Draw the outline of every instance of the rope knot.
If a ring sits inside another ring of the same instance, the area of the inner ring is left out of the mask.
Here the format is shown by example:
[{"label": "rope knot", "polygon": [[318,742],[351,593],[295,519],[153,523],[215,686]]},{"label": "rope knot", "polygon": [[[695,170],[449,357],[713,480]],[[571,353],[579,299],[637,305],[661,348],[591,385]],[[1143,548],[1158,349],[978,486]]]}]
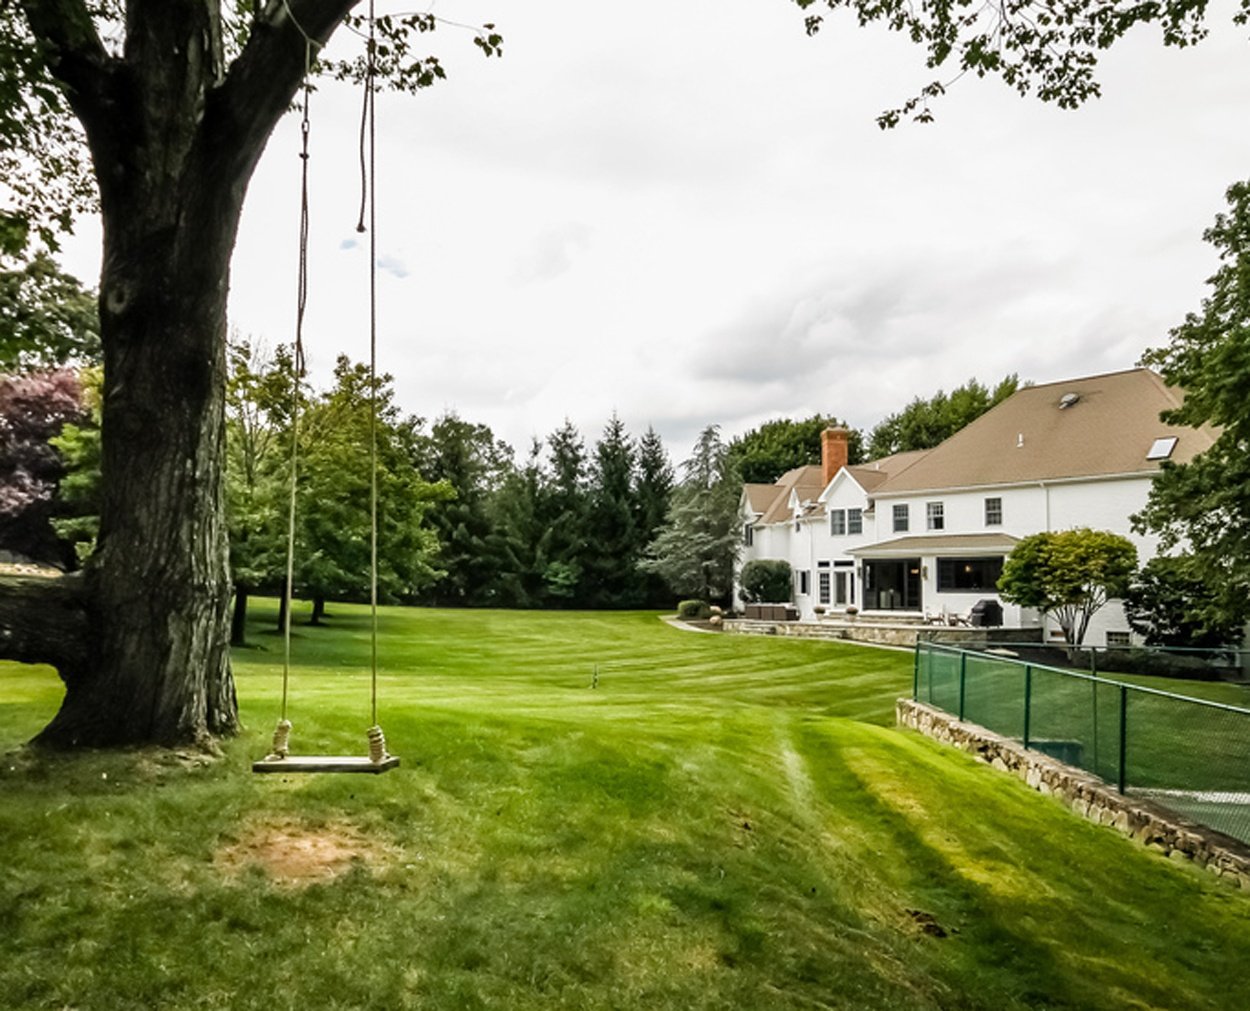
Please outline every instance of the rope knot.
[{"label": "rope knot", "polygon": [[380,726],[374,725],[368,729],[367,734],[369,741],[369,756],[372,763],[379,764],[385,760],[388,756],[384,734]]},{"label": "rope knot", "polygon": [[271,759],[279,759],[286,758],[289,752],[289,743],[292,725],[288,719],[281,719],[277,724],[273,735]]}]

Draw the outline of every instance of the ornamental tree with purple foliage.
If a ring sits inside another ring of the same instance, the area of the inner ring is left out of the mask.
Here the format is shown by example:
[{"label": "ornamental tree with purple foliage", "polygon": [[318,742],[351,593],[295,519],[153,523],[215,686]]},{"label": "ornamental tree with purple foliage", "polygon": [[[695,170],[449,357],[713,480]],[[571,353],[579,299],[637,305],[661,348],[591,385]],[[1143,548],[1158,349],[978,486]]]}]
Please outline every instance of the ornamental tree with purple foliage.
[{"label": "ornamental tree with purple foliage", "polygon": [[84,420],[82,389],[77,374],[68,368],[17,375],[0,375],[0,550],[35,561],[61,565],[67,562],[65,549],[53,533],[50,523],[56,486],[64,470],[62,460],[50,442],[66,423]]}]

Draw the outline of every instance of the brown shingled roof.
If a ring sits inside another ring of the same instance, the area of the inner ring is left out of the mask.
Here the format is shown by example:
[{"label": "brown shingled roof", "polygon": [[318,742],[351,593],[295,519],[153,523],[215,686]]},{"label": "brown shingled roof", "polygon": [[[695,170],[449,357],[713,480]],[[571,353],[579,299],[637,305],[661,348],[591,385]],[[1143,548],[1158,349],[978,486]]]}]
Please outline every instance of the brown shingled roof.
[{"label": "brown shingled roof", "polygon": [[890,495],[910,492],[1052,480],[1156,472],[1159,463],[1146,458],[1155,439],[1174,436],[1178,441],[1169,459],[1182,463],[1211,446],[1217,434],[1210,428],[1197,429],[1168,425],[1159,420],[1159,412],[1177,407],[1184,395],[1149,369],[1136,369],[1024,388],[877,486],[877,494]]}]

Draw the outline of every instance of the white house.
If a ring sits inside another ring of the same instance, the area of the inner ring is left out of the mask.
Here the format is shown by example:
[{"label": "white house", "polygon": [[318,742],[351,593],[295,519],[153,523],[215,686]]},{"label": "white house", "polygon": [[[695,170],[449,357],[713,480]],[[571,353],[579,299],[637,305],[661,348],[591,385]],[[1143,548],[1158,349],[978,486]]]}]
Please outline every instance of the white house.
[{"label": "white house", "polygon": [[[1003,608],[1003,625],[1028,628],[1041,624],[1039,615],[1001,602],[995,587],[1005,557],[1020,538],[1038,532],[1084,527],[1114,531],[1133,541],[1143,562],[1155,553],[1155,539],[1132,532],[1130,516],[1145,505],[1152,477],[1164,459],[1183,463],[1213,444],[1214,431],[1165,425],[1159,413],[1179,405],[1182,394],[1148,369],[1142,368],[1023,388],[935,448],[899,454],[860,465],[847,465],[847,431],[830,428],[822,436],[822,464],[796,468],[771,485],[746,484],[742,497],[743,548],[739,564],[755,558],[786,559],[794,571],[794,603],[805,621],[855,608],[866,617],[918,617],[925,614],[966,615],[977,601],[994,600]],[[1114,602],[1096,615],[1085,639],[1090,645],[1126,644],[1130,632],[1121,608]]]}]

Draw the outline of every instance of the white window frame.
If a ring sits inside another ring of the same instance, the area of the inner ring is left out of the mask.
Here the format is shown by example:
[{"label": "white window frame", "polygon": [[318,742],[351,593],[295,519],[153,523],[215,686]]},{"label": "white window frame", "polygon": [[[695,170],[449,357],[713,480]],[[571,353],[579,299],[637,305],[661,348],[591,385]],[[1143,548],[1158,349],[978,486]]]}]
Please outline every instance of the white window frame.
[{"label": "white window frame", "polygon": [[984,521],[986,526],[1001,526],[1003,522],[1003,515],[1002,498],[998,496],[984,498]]},{"label": "white window frame", "polygon": [[863,509],[853,507],[847,509],[847,535],[858,535],[863,533]]},{"label": "white window frame", "polygon": [[830,531],[830,536],[845,536],[847,532],[847,523],[846,510],[842,509],[834,509],[829,511]]},{"label": "white window frame", "polygon": [[940,531],[945,529],[944,514],[944,502],[940,501],[931,501],[926,503],[926,530],[933,531]]},{"label": "white window frame", "polygon": [[908,532],[910,520],[909,511],[909,505],[905,503],[903,504],[894,504],[892,510],[892,516],[893,520],[892,529],[893,532]]}]

